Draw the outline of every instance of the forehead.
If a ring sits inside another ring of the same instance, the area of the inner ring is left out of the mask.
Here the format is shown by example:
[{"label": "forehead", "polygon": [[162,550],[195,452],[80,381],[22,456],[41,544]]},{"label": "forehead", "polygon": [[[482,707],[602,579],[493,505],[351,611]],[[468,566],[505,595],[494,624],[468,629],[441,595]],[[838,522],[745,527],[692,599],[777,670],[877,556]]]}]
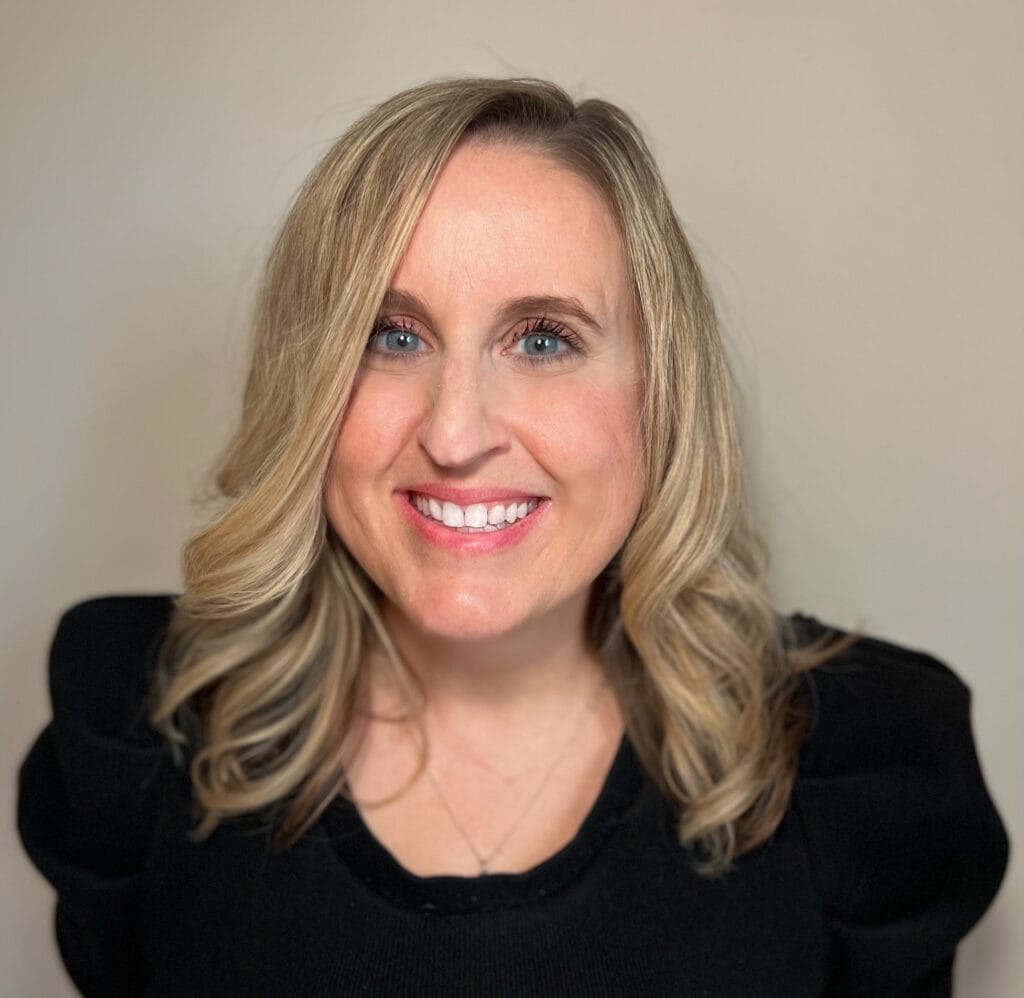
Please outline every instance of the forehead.
[{"label": "forehead", "polygon": [[610,318],[625,308],[629,297],[624,252],[617,224],[602,195],[585,178],[540,152],[504,144],[470,142],[457,147],[440,172],[415,227],[409,245],[392,278],[392,285],[433,299],[435,305],[469,297],[476,299],[548,294],[574,295]]}]

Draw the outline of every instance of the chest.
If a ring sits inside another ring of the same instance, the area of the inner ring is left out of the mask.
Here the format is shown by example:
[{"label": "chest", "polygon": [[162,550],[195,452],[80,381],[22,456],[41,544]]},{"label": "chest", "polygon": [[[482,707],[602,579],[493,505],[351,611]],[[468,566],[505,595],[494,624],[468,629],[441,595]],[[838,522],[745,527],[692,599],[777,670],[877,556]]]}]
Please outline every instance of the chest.
[{"label": "chest", "polygon": [[420,877],[448,875],[473,878],[482,872],[516,874],[530,870],[565,848],[575,837],[596,803],[622,735],[611,732],[607,739],[579,747],[570,758],[548,760],[543,756],[510,768],[509,772],[473,765],[472,761],[435,772],[429,759],[401,793],[379,801],[385,781],[358,780],[352,788],[361,820],[371,834],[404,869]]},{"label": "chest", "polygon": [[587,724],[574,726],[571,739],[542,739],[492,737],[482,742],[459,745],[417,742],[402,731],[383,725],[367,729],[358,753],[347,764],[349,792],[369,833],[404,869],[419,877],[448,875],[470,877],[486,873],[518,874],[530,870],[562,850],[575,838],[601,794],[622,744],[624,722],[615,700],[606,697],[599,709],[584,714]]},{"label": "chest", "polygon": [[[155,852],[159,863],[149,871],[141,923],[153,995],[412,995],[493,994],[789,996],[819,995],[827,973],[827,947],[802,850],[787,831],[724,879],[708,880],[695,875],[671,843],[665,822],[652,811],[627,815],[607,833],[590,861],[549,895],[531,874],[507,878],[516,893],[513,907],[493,904],[501,877],[487,878],[490,896],[473,897],[474,878],[422,878],[413,897],[388,897],[394,880],[374,881],[377,867],[362,865],[342,835],[318,825],[292,850],[274,853],[257,834],[219,834],[204,844],[188,843],[175,831]],[[423,903],[436,889],[440,904]],[[529,884],[539,888],[530,902]]]}]

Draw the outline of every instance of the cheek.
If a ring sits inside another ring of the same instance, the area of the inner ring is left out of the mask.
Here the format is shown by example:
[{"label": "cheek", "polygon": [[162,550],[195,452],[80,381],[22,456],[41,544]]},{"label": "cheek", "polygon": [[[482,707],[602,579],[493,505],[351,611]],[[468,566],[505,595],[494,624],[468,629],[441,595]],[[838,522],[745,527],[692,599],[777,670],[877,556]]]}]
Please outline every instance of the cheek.
[{"label": "cheek", "polygon": [[387,467],[416,419],[415,404],[416,392],[401,379],[375,378],[371,375],[357,380],[340,425],[334,451],[337,474],[345,482],[365,480],[365,476]]},{"label": "cheek", "polygon": [[642,490],[642,463],[638,424],[639,400],[635,387],[629,384],[574,381],[562,391],[549,392],[543,403],[530,406],[531,411],[543,414],[543,418],[534,422],[535,439],[543,439],[543,445],[537,447],[546,457],[547,470],[556,481],[562,481],[574,503],[595,504],[594,515],[600,510],[608,511],[615,519],[636,514]]},{"label": "cheek", "polygon": [[325,483],[323,498],[325,514],[339,536],[362,564],[370,552],[363,550],[365,538],[376,531],[379,520],[379,484],[392,467],[416,420],[411,403],[417,394],[400,379],[379,379],[371,377],[358,378],[340,424],[334,447],[331,471]]}]

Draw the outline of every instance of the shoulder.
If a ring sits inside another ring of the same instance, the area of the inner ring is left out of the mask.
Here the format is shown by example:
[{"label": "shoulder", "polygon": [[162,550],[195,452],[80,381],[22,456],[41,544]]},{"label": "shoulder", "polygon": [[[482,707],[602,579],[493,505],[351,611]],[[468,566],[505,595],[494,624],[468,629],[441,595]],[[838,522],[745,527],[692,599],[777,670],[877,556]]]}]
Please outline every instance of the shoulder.
[{"label": "shoulder", "polygon": [[61,614],[50,646],[49,657],[49,683],[55,723],[89,724],[103,731],[148,737],[142,715],[157,650],[172,613],[174,596],[168,594],[150,595],[114,595],[92,598],[75,604]]},{"label": "shoulder", "polygon": [[[962,764],[970,761],[961,754],[949,757],[942,752],[942,739],[962,740],[969,732],[970,689],[951,668],[929,654],[865,635],[846,651],[804,675],[804,683],[811,707],[809,728],[801,750],[800,771],[803,775],[833,774],[852,766],[858,770],[895,761],[907,764],[915,760],[934,763]],[[827,629],[815,619],[803,617],[805,633],[822,633]]]},{"label": "shoulder", "polygon": [[72,655],[113,656],[121,660],[127,652],[144,652],[154,639],[164,630],[170,619],[175,597],[171,594],[154,594],[150,595],[110,595],[91,598],[75,604],[63,611],[59,617],[51,649]]},{"label": "shoulder", "polygon": [[[947,665],[928,654],[876,638],[862,637],[849,649],[803,676],[810,707],[810,723],[800,754],[793,804],[801,823],[823,914],[833,934],[838,974],[854,979],[865,992],[912,986],[932,975],[936,981],[948,974],[956,944],[981,916],[998,890],[1007,863],[1008,845],[1005,831],[985,785],[972,736],[969,687]],[[799,615],[794,619],[802,635],[812,638],[825,629],[817,620]]]},{"label": "shoulder", "polygon": [[148,724],[147,695],[159,640],[169,620],[173,602],[172,596],[109,596],[78,603],[61,614],[49,650],[49,681],[53,715],[24,760],[20,769],[19,826],[28,851],[52,881],[59,866],[71,864],[75,856],[107,851],[111,865],[131,865],[145,845],[145,831],[154,815],[161,774],[165,773],[170,758],[163,738]]},{"label": "shoulder", "polygon": [[147,694],[156,652],[173,609],[173,596],[110,596],[79,602],[60,615],[49,651],[49,675],[53,717],[31,747],[19,769],[18,830],[29,857],[57,891],[56,933],[61,955],[73,980],[84,994],[141,994],[143,965],[136,941],[140,874],[145,867],[159,814],[166,801],[172,767],[165,742],[147,723]]}]

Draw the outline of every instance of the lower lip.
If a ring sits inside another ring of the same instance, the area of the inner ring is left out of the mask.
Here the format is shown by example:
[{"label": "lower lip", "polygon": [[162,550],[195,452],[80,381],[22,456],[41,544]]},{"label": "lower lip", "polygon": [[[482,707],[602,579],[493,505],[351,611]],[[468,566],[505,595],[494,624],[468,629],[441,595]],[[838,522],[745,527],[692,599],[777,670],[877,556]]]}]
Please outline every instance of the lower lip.
[{"label": "lower lip", "polygon": [[458,553],[472,555],[487,555],[505,550],[521,542],[538,524],[550,505],[550,500],[540,499],[536,508],[524,518],[497,531],[463,532],[447,527],[437,521],[425,516],[410,503],[408,493],[400,492],[393,495],[401,514],[425,539],[438,546]]}]

